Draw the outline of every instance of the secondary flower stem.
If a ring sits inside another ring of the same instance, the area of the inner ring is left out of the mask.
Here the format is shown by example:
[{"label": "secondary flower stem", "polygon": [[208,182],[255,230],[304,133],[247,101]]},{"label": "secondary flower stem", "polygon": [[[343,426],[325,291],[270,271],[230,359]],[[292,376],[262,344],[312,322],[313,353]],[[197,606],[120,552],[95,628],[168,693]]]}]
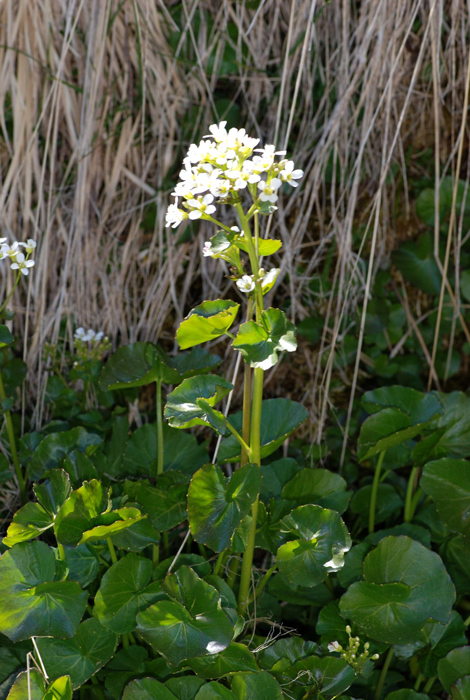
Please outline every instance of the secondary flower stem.
[{"label": "secondary flower stem", "polygon": [[[251,407],[252,381],[252,371],[249,364],[245,362],[244,369],[244,379],[243,402],[243,411],[242,436],[245,443],[249,444],[250,440],[250,429]],[[252,320],[253,308],[252,300],[248,298],[246,320],[248,321]],[[240,465],[241,467],[249,461],[249,450],[242,449]]]},{"label": "secondary flower stem", "polygon": [[[14,432],[13,424],[10,411],[8,409],[5,413],[5,417],[13,464],[19,487],[20,493],[20,498],[23,506],[27,500],[26,493],[26,485],[23,473],[19,461]],[[3,382],[3,378],[0,370],[0,398],[3,402],[7,398]]]},{"label": "secondary flower stem", "polygon": [[15,282],[10,292],[4,302],[0,308],[0,314],[4,309],[12,296],[18,284],[21,277],[21,272],[20,274],[19,270],[16,276]]},{"label": "secondary flower stem", "polygon": [[164,449],[163,426],[162,399],[162,382],[160,379],[156,381],[156,418],[157,440],[157,475],[163,474],[164,468]]},{"label": "secondary flower stem", "polygon": [[407,486],[406,496],[405,497],[404,518],[404,522],[408,523],[412,520],[414,512],[413,505],[413,494],[418,470],[418,466],[414,466],[411,470]]},{"label": "secondary flower stem", "polygon": [[381,451],[379,455],[375,470],[374,478],[372,486],[370,501],[369,518],[369,533],[373,533],[375,526],[375,516],[377,496],[378,488],[380,481],[380,475],[382,467],[383,460],[385,455],[385,451]]},{"label": "secondary flower stem", "polygon": [[257,586],[255,590],[250,597],[249,602],[252,603],[260,594],[263,590],[272,575],[277,568],[275,564],[267,571],[261,579]]},{"label": "secondary flower stem", "polygon": [[230,431],[236,438],[240,444],[244,452],[250,457],[251,453],[251,449],[247,444],[243,438],[234,427],[230,424],[228,420],[227,421],[227,427]]},{"label": "secondary flower stem", "polygon": [[113,564],[116,564],[118,560],[114,546],[110,537],[107,538],[107,543],[110,554],[111,559]]},{"label": "secondary flower stem", "polygon": [[383,666],[381,672],[377,686],[374,698],[375,700],[379,700],[381,696],[382,691],[385,681],[388,670],[394,654],[393,647],[390,647]]},{"label": "secondary flower stem", "polygon": [[[263,385],[264,374],[263,370],[255,367],[254,371],[252,412],[251,423],[251,438],[250,443],[251,461],[260,467],[261,461],[261,447],[260,442],[261,420]],[[245,613],[249,603],[249,594],[251,582],[251,575],[256,534],[258,506],[258,497],[252,507],[252,521],[251,528],[246,548],[243,557],[238,603],[239,614]]]}]

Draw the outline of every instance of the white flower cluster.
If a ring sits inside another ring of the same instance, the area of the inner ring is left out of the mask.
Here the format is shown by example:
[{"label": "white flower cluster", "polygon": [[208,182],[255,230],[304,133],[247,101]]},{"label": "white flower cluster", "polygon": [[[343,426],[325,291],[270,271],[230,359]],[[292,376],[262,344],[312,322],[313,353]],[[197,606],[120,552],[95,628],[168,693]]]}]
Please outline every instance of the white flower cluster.
[{"label": "white flower cluster", "polygon": [[[275,282],[280,271],[280,268],[272,268],[266,273],[263,268],[259,269],[258,276],[261,281],[261,288],[264,289],[269,286],[271,287]],[[235,282],[240,291],[247,293],[251,293],[255,288],[255,280],[254,275],[244,275]]]},{"label": "white flower cluster", "polygon": [[[29,273],[29,269],[35,265],[34,261],[29,259],[29,257],[33,252],[37,244],[33,239],[29,239],[25,242],[14,242],[9,246],[7,242],[7,238],[0,238],[0,260],[7,258],[9,258],[11,262],[11,270],[19,270],[23,275],[27,276]],[[21,248],[23,248],[25,253],[22,252]]]},{"label": "white flower cluster", "polygon": [[[263,148],[255,149],[260,140],[247,135],[245,129],[226,129],[226,121],[209,126],[210,134],[204,137],[198,145],[192,143],[183,162],[184,168],[180,173],[180,179],[172,195],[176,198],[176,202],[168,207],[166,215],[166,226],[175,228],[185,219],[210,218],[216,211],[215,203],[236,201],[240,190],[248,190],[259,210],[264,201],[274,205],[278,198],[278,191],[284,181],[295,187],[299,186],[297,182],[303,175],[303,170],[295,169],[293,161],[284,159],[276,161],[276,156],[284,156],[286,151],[276,151],[274,145],[268,145]],[[178,205],[178,198],[183,198],[182,209]]]},{"label": "white flower cluster", "polygon": [[91,329],[85,330],[82,326],[76,330],[74,335],[74,339],[80,341],[84,343],[90,341],[94,343],[98,343],[103,339],[104,335],[103,331],[96,332]]}]

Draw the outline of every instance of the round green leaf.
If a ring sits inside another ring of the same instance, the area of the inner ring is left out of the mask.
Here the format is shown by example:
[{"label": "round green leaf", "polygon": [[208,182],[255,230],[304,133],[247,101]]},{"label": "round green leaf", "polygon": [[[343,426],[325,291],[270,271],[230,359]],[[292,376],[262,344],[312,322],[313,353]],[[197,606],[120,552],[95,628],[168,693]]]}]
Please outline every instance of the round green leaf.
[{"label": "round green leaf", "polygon": [[[263,257],[269,255],[276,253],[282,246],[282,241],[275,239],[258,239],[258,254]],[[234,237],[233,242],[237,247],[247,253],[249,250],[247,243],[243,236],[239,235]]]},{"label": "round green leaf", "polygon": [[406,280],[410,282],[414,286],[431,295],[436,295],[440,293],[442,275],[434,257],[432,237],[427,234],[423,234],[416,240],[403,242],[393,254],[392,257],[393,262]]},{"label": "round green leaf", "polygon": [[43,662],[50,679],[54,680],[66,674],[70,676],[74,689],[83,684],[103,666],[107,663],[114,653],[118,639],[117,635],[105,628],[94,618],[90,618],[80,624],[73,639],[63,640],[46,637],[37,639],[37,645]]},{"label": "round green leaf", "polygon": [[73,692],[72,682],[71,681],[70,676],[62,676],[54,681],[48,688],[42,700],[72,700]]},{"label": "round green leaf", "polygon": [[68,431],[53,433],[46,436],[35,450],[31,459],[28,465],[28,470],[29,478],[34,481],[41,479],[46,472],[57,467],[62,458],[75,450],[85,453],[93,451],[94,447],[102,442],[102,438],[93,433],[90,433],[82,427],[78,427]]},{"label": "round green leaf", "polygon": [[233,534],[243,518],[249,511],[252,505],[258,496],[261,484],[261,476],[259,466],[248,464],[235,471],[230,479],[226,479],[218,466],[207,464],[195,474],[191,482],[188,493],[188,512],[191,531],[194,538],[199,542],[207,545],[215,551],[219,552],[231,545]]},{"label": "round green leaf", "polygon": [[462,678],[470,674],[470,646],[466,646],[455,649],[449,652],[445,658],[440,660],[438,664],[438,671],[439,679],[446,691],[449,693],[451,692],[451,687],[460,678]]},{"label": "round green leaf", "polygon": [[87,595],[76,582],[68,581],[58,581],[58,566],[53,551],[43,542],[36,541],[17,545],[2,555],[0,562],[0,631],[15,642],[35,636],[72,637],[85,610]]},{"label": "round green leaf", "polygon": [[452,606],[455,600],[455,590],[451,580],[439,556],[416,541],[404,536],[396,537],[389,536],[383,539],[374,550],[367,555],[364,562],[364,581],[352,584],[340,601],[340,609],[343,616],[352,620],[363,633],[379,641],[389,644],[409,644],[417,641],[426,622],[430,619],[446,624],[449,620]]},{"label": "round green leaf", "polygon": [[[286,399],[281,398],[263,401],[262,406],[261,433],[261,458],[263,459],[273,453],[308,417],[308,410],[300,404]],[[240,446],[235,437],[232,436],[223,440],[220,447],[218,459],[219,462],[236,462],[240,460],[241,452]],[[242,429],[242,411],[230,416],[230,422],[240,433]]]},{"label": "round green leaf", "polygon": [[266,370],[275,365],[278,360],[278,354],[285,350],[292,352],[298,347],[295,338],[295,327],[280,309],[270,308],[261,313],[260,322],[248,321],[240,326],[238,334],[233,342],[233,347],[240,351],[251,367],[257,367]]},{"label": "round green leaf", "polygon": [[216,300],[214,301],[206,301],[192,310],[180,325],[177,331],[176,338],[181,349],[185,349],[217,338],[226,333],[234,321],[240,305],[230,300]]},{"label": "round green leaf", "polygon": [[322,658],[315,656],[311,656],[299,661],[289,668],[284,671],[284,675],[296,680],[304,686],[306,692],[313,688],[318,692],[314,697],[325,699],[330,698],[334,698],[340,695],[352,685],[356,678],[356,675],[353,669],[345,660],[329,656]]},{"label": "round green leaf", "polygon": [[192,376],[210,371],[216,367],[221,363],[221,358],[217,355],[211,353],[199,347],[193,347],[190,352],[183,352],[168,358],[169,365],[179,373],[180,377],[179,381]]},{"label": "round green leaf", "polygon": [[45,474],[42,481],[34,485],[34,492],[39,502],[45,510],[52,514],[56,515],[58,511],[70,494],[71,490],[69,475],[62,469],[56,468]]},{"label": "round green leaf", "polygon": [[179,700],[194,700],[195,697],[198,691],[204,683],[204,680],[195,676],[180,676],[176,677],[172,677],[165,682],[165,687],[171,691]]},{"label": "round green leaf", "polygon": [[293,583],[305,586],[314,586],[325,580],[329,572],[338,571],[344,564],[344,553],[351,548],[351,539],[344,523],[337,512],[312,505],[304,505],[294,510],[282,520],[282,530],[296,536],[295,540],[286,543],[279,548],[276,557],[279,569]]},{"label": "round green leaf", "polygon": [[119,634],[131,632],[135,629],[137,613],[155,602],[163,596],[160,585],[155,583],[149,585],[153,569],[151,561],[135,554],[128,554],[112,566],[103,576],[100,587],[95,598],[94,614],[103,626]]},{"label": "round green leaf", "polygon": [[26,503],[14,516],[12,521],[7,530],[7,536],[3,539],[3,544],[10,547],[18,543],[27,541],[35,538],[52,526],[54,521],[52,516],[38,503]]},{"label": "round green leaf", "polygon": [[314,504],[326,508],[334,510],[341,514],[345,511],[351,497],[351,493],[346,491],[347,483],[340,475],[325,469],[313,469],[307,468],[299,471],[284,487],[282,491],[282,498],[294,501],[301,505]]},{"label": "round green leaf", "polygon": [[177,472],[170,472],[157,477],[157,486],[152,486],[144,481],[139,486],[136,495],[137,500],[147,514],[152,525],[158,530],[167,531],[184,521],[187,517],[186,506],[188,485],[185,478],[182,482]]},{"label": "round green leaf", "polygon": [[362,425],[358,441],[358,456],[361,461],[369,458],[383,451],[414,438],[419,434],[429,425],[430,421],[414,424],[411,416],[398,408],[385,408],[366,419]]},{"label": "round green leaf", "polygon": [[163,589],[174,600],[158,602],[137,615],[137,630],[149,644],[172,664],[177,665],[188,659],[220,652],[228,646],[233,636],[233,627],[227,615],[222,609],[218,592],[195,574],[193,570],[187,567],[182,567],[174,574],[170,574],[163,583]]},{"label": "round green leaf", "polygon": [[278,682],[266,671],[259,671],[255,673],[238,673],[233,676],[232,687],[232,694],[238,700],[284,700],[284,695]]},{"label": "round green leaf", "polygon": [[165,412],[165,417],[171,426],[177,428],[187,428],[196,425],[206,425],[213,426],[213,420],[204,407],[198,404],[198,399],[204,399],[211,408],[228,394],[234,388],[231,383],[215,375],[201,375],[184,380],[168,397]]},{"label": "round green leaf", "polygon": [[126,687],[123,695],[122,696],[122,700],[176,700],[176,696],[160,682],[153,678],[142,678],[142,679],[131,681]]},{"label": "round green leaf", "polygon": [[435,392],[426,394],[410,387],[402,386],[388,386],[366,392],[361,399],[361,403],[369,413],[376,413],[385,408],[397,408],[406,413],[411,417],[413,424],[416,424],[429,421],[442,412],[442,406]]},{"label": "round green leaf", "polygon": [[450,459],[441,459],[425,465],[420,482],[423,491],[432,498],[443,522],[451,529],[465,536],[470,537],[470,462],[464,460]]},{"label": "round green leaf", "polygon": [[[199,444],[194,436],[188,433],[182,433],[181,431],[163,424],[164,452],[164,471],[177,470],[191,474],[208,461],[207,449],[205,444]],[[134,432],[128,442],[125,451],[121,469],[119,475],[134,476],[148,476],[156,471],[156,460],[158,443],[157,438],[156,424],[146,424]]]},{"label": "round green leaf", "polygon": [[427,694],[419,693],[413,690],[407,689],[403,689],[401,690],[395,691],[387,695],[385,700],[429,700],[429,696]]},{"label": "round green leaf", "polygon": [[111,356],[101,374],[99,381],[101,389],[105,391],[144,386],[159,380],[169,383],[178,383],[181,378],[179,372],[171,367],[167,354],[157,345],[147,342],[138,342],[120,348]]},{"label": "round green leaf", "polygon": [[212,655],[189,660],[188,664],[198,676],[208,679],[219,678],[239,672],[260,671],[252,652],[243,644],[231,642],[225,650],[217,654]]},{"label": "round green leaf", "polygon": [[35,669],[33,669],[29,672],[23,672],[18,675],[7,697],[7,700],[30,700],[43,700],[43,698],[45,687],[44,680],[41,673]]},{"label": "round green leaf", "polygon": [[145,517],[137,507],[125,507],[119,509],[104,513],[93,520],[93,526],[84,532],[78,544],[97,542],[108,538],[118,534],[126,529],[131,527],[140,521]]},{"label": "round green leaf", "polygon": [[453,700],[470,700],[470,675],[466,675],[465,677],[459,678],[455,684],[451,688]]},{"label": "round green leaf", "polygon": [[80,584],[81,588],[85,588],[97,577],[100,566],[100,562],[96,552],[85,544],[74,547],[64,547],[67,566],[69,570],[68,576],[68,580],[75,581]]},{"label": "round green leaf", "polygon": [[217,682],[213,681],[203,685],[200,689],[195,697],[195,700],[235,700],[236,696],[225,686]]},{"label": "round green leaf", "polygon": [[0,348],[5,347],[12,344],[15,340],[13,335],[9,331],[8,327],[3,324],[0,324]]}]

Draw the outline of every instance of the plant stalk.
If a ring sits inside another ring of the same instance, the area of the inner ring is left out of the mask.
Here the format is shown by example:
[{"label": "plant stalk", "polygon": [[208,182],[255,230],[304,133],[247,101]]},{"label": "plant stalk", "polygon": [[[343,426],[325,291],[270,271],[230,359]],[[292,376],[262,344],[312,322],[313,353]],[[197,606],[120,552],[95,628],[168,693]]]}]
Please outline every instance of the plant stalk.
[{"label": "plant stalk", "polygon": [[157,441],[157,475],[163,474],[164,468],[164,449],[163,426],[162,397],[162,380],[158,379],[156,382],[156,419]]},{"label": "plant stalk", "polygon": [[[391,647],[388,652],[383,666],[381,672],[377,686],[374,696],[375,700],[380,700],[387,673],[391,663],[393,656],[394,652],[393,651],[393,647]],[[380,454],[384,454],[383,452]]]},{"label": "plant stalk", "polygon": [[[263,387],[264,371],[259,368],[255,368],[254,371],[252,412],[250,450],[252,463],[261,466],[261,449],[260,442],[261,420]],[[239,613],[242,614],[246,611],[249,603],[249,594],[251,582],[251,574],[255,542],[257,522],[258,504],[258,497],[252,507],[252,523],[246,549],[243,555],[238,604]]]},{"label": "plant stalk", "polygon": [[379,455],[375,470],[374,478],[372,486],[370,501],[369,518],[369,533],[373,533],[375,526],[375,516],[377,496],[378,488],[380,481],[380,475],[385,454],[385,451],[381,451]]},{"label": "plant stalk", "polygon": [[411,470],[410,475],[408,481],[406,494],[405,498],[404,517],[404,522],[409,523],[412,519],[414,514],[413,503],[413,496],[416,479],[416,477],[418,470],[418,466],[413,466]]},{"label": "plant stalk", "polygon": [[114,546],[110,537],[107,538],[107,543],[110,554],[111,559],[113,564],[116,564],[118,560]]},{"label": "plant stalk", "polygon": [[[10,444],[11,454],[15,472],[19,487],[21,503],[24,505],[27,499],[26,494],[26,485],[24,476],[19,461],[14,432],[13,424],[10,411],[5,411],[5,417],[9,442]],[[2,401],[7,398],[3,382],[3,378],[0,370],[0,398]]]}]

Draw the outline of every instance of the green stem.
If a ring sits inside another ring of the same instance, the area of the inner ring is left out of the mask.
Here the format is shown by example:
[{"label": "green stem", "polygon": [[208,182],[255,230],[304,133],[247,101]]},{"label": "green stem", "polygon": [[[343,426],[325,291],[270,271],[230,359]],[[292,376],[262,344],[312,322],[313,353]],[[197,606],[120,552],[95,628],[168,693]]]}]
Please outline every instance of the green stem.
[{"label": "green stem", "polygon": [[227,421],[227,427],[229,430],[236,438],[240,444],[244,452],[246,452],[250,457],[251,452],[250,448],[247,444],[243,438],[234,427],[230,424],[228,420]]},{"label": "green stem", "polygon": [[423,692],[424,694],[429,693],[436,679],[436,677],[432,677],[430,678],[429,678],[425,685],[423,689]]},{"label": "green stem", "polygon": [[66,560],[66,556],[64,547],[61,543],[57,542],[57,546],[59,554],[61,560],[65,562]]},{"label": "green stem", "polygon": [[127,648],[129,645],[129,638],[127,633],[123,633],[121,638],[122,640],[122,642],[123,648]]},{"label": "green stem", "polygon": [[249,601],[250,604],[260,595],[267,583],[278,566],[274,565],[266,572],[259,582],[255,589],[254,593],[250,596]]},{"label": "green stem", "polygon": [[98,695],[100,699],[101,700],[106,700],[105,697],[104,693],[101,687],[95,687],[99,685],[98,681],[93,675],[91,678],[91,683],[95,686],[94,689]]},{"label": "green stem", "polygon": [[408,481],[406,495],[405,499],[404,516],[404,522],[408,523],[412,520],[413,514],[413,496],[416,478],[416,476],[418,469],[417,465],[412,467]]},{"label": "green stem", "polygon": [[157,475],[163,474],[164,468],[164,449],[163,426],[162,399],[162,382],[160,379],[156,381],[156,417],[157,439]]},{"label": "green stem", "polygon": [[413,689],[414,691],[418,691],[421,685],[423,678],[423,674],[421,673],[419,673]]},{"label": "green stem", "polygon": [[[252,463],[261,466],[261,453],[260,436],[264,371],[259,368],[255,368],[254,371],[252,412],[251,423],[251,431],[250,450]],[[251,582],[251,573],[255,542],[257,522],[258,504],[258,498],[252,506],[252,521],[251,528],[246,548],[243,555],[240,585],[238,603],[239,613],[242,614],[247,610],[249,599],[249,593]]]},{"label": "green stem", "polygon": [[259,215],[257,211],[254,216],[254,224],[255,236],[254,238],[255,242],[255,246],[256,256],[259,257]]},{"label": "green stem", "polygon": [[19,271],[16,277],[16,278],[16,279],[11,291],[10,292],[4,302],[0,308],[0,315],[8,303],[8,302],[12,296],[18,284],[21,277],[21,273]]},{"label": "green stem", "polygon": [[238,557],[233,557],[230,562],[229,567],[229,574],[227,579],[227,583],[233,591],[233,589],[235,584],[236,578],[238,574],[239,564],[240,561]]},{"label": "green stem", "polygon": [[465,627],[466,626],[469,626],[470,624],[470,615],[464,622]]},{"label": "green stem", "polygon": [[[252,370],[248,363],[245,363],[244,368],[244,378],[242,424],[242,437],[246,444],[249,444],[250,440],[251,399],[252,389]],[[240,465],[241,467],[249,461],[249,450],[242,449]],[[247,308],[246,320],[251,321],[253,312],[251,299],[248,299]]]},{"label": "green stem", "polygon": [[382,692],[388,670],[393,657],[393,646],[389,650],[383,666],[381,672],[375,693],[374,700],[379,700]]},{"label": "green stem", "polygon": [[128,635],[129,641],[131,645],[137,643],[135,638],[132,632],[131,631]]},{"label": "green stem", "polygon": [[107,538],[107,543],[110,554],[111,559],[113,564],[116,564],[118,560],[114,546],[110,537]]},{"label": "green stem", "polygon": [[[26,491],[26,485],[24,476],[19,462],[13,425],[10,411],[5,411],[5,417],[9,442],[10,443],[11,455],[20,492],[20,498],[23,506],[26,502],[27,498]],[[7,398],[3,382],[3,378],[0,370],[0,398],[3,402]]]},{"label": "green stem", "polygon": [[158,565],[159,561],[159,545],[153,544],[152,547],[152,559],[153,565],[154,567]]},{"label": "green stem", "polygon": [[213,571],[214,575],[220,576],[220,575],[223,570],[229,553],[229,549],[225,549],[219,554],[215,564],[214,566],[214,570]]},{"label": "green stem", "polygon": [[385,455],[385,451],[381,451],[379,455],[375,469],[374,479],[373,481],[370,500],[369,521],[369,533],[373,533],[375,526],[375,515],[377,496],[378,487],[380,482],[380,475],[383,461]]}]

